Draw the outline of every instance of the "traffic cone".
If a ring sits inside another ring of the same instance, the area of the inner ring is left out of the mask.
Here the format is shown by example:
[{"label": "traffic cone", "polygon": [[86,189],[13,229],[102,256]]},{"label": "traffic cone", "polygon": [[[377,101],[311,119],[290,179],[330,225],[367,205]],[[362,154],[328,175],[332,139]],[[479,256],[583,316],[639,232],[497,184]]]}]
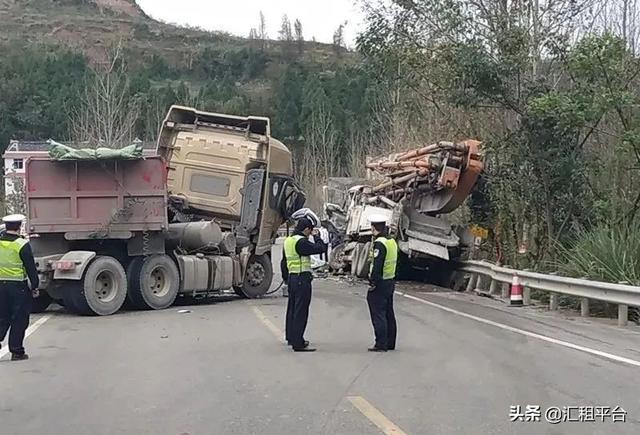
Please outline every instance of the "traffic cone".
[{"label": "traffic cone", "polygon": [[523,287],[520,282],[518,277],[514,275],[510,289],[510,306],[523,306]]}]

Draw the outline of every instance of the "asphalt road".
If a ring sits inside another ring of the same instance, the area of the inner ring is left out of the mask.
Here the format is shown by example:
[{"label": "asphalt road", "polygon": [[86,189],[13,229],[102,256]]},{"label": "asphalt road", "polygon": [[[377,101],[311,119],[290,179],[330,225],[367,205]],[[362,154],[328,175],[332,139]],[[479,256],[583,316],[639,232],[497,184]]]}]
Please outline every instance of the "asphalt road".
[{"label": "asphalt road", "polygon": [[[277,296],[255,301],[232,299],[189,307],[175,307],[162,312],[127,312],[104,318],[86,318],[68,315],[62,310],[50,312],[28,339],[29,362],[0,361],[0,434],[274,434],[598,434],[640,434],[640,366],[614,360],[610,356],[626,357],[630,361],[640,361],[640,333],[599,325],[585,325],[523,312],[517,314],[485,302],[464,297],[407,291],[408,295],[437,305],[429,305],[401,295],[396,298],[399,331],[398,350],[384,354],[367,353],[372,337],[363,285],[336,280],[316,280],[307,338],[320,350],[308,354],[291,352],[282,342],[283,317],[286,299]],[[544,411],[551,406],[622,407],[627,413],[625,422],[566,422],[554,425],[545,421]],[[510,406],[541,406],[540,422],[510,422]],[[521,334],[517,331],[533,331],[558,340],[560,344]],[[603,356],[567,347],[564,342],[606,352]]]}]

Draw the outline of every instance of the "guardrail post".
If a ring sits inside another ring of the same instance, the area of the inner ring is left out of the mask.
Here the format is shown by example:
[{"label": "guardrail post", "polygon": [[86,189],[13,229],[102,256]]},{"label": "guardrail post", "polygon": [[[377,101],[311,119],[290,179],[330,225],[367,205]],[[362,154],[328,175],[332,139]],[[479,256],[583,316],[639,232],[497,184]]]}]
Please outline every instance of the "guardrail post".
[{"label": "guardrail post", "polygon": [[498,280],[492,279],[491,282],[490,286],[490,290],[489,290],[491,295],[496,295],[498,292],[498,288],[500,284]]},{"label": "guardrail post", "polygon": [[619,327],[623,327],[627,326],[628,322],[628,305],[625,305],[621,304],[619,305],[618,306],[618,325]]},{"label": "guardrail post", "polygon": [[531,303],[531,288],[527,287],[524,287],[523,290],[523,304],[526,305],[530,305]]},{"label": "guardrail post", "polygon": [[559,301],[559,294],[554,292],[550,292],[550,296],[549,307],[550,310],[554,311],[558,309]]},{"label": "guardrail post", "polygon": [[484,285],[485,287],[484,278],[486,278],[482,275],[478,275],[474,291],[477,292],[485,292]]},{"label": "guardrail post", "polygon": [[589,299],[587,298],[581,298],[581,317],[589,317]]},{"label": "guardrail post", "polygon": [[502,299],[508,299],[510,296],[510,288],[508,283],[502,283],[502,295],[501,293]]},{"label": "guardrail post", "polygon": [[467,292],[471,292],[475,289],[478,278],[479,280],[479,275],[477,275],[473,273],[471,273],[470,277],[466,290]]}]

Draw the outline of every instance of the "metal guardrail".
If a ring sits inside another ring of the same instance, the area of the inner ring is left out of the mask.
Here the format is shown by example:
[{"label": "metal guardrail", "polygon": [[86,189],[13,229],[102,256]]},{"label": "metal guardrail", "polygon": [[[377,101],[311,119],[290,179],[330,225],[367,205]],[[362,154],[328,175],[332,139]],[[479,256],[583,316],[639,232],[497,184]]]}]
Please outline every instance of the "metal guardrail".
[{"label": "metal guardrail", "polygon": [[[461,263],[459,270],[472,274],[466,290],[495,295],[500,294],[505,299],[509,297],[509,287],[514,277],[518,277],[520,283],[524,286],[523,299],[525,305],[530,304],[530,294],[531,288],[550,292],[550,309],[555,311],[558,307],[558,294],[575,296],[581,298],[581,314],[584,318],[589,316],[589,300],[598,300],[618,304],[618,326],[626,326],[628,322],[628,306],[640,307],[640,287],[623,284],[606,283],[584,279],[569,278],[556,275],[517,270],[495,265],[484,261],[469,261]],[[489,283],[488,291],[486,284]]]}]

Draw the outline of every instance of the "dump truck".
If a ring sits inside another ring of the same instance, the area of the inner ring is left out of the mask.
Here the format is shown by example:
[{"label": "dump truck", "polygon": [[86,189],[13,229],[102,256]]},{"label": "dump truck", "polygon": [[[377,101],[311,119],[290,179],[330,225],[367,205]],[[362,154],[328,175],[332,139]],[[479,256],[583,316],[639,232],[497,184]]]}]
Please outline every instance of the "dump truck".
[{"label": "dump truck", "polygon": [[396,153],[372,159],[366,165],[369,175],[368,180],[352,180],[340,179],[330,180],[323,190],[325,226],[330,230],[333,249],[329,264],[332,270],[339,272],[349,272],[353,275],[362,278],[366,277],[369,269],[372,240],[370,217],[375,215],[388,217],[390,233],[398,242],[400,253],[398,266],[401,275],[411,278],[420,277],[440,285],[448,285],[453,273],[453,263],[463,255],[472,238],[466,228],[454,226],[444,217],[459,207],[470,194],[483,169],[483,165],[479,142],[475,140],[466,140],[458,143],[443,142],[400,153]]},{"label": "dump truck", "polygon": [[201,298],[233,290],[242,297],[253,298],[266,294],[272,281],[271,247],[281,224],[304,203],[304,195],[293,178],[292,155],[285,145],[271,137],[269,118],[243,117],[202,112],[192,108],[173,106],[163,122],[155,156],[124,156],[111,152],[93,154],[88,158],[81,152],[57,159],[31,158],[26,163],[27,226],[40,278],[40,295],[35,302],[35,311],[42,311],[54,300],[82,315],[112,315],[126,304],[136,309],[164,309],[172,305],[178,296]]}]

